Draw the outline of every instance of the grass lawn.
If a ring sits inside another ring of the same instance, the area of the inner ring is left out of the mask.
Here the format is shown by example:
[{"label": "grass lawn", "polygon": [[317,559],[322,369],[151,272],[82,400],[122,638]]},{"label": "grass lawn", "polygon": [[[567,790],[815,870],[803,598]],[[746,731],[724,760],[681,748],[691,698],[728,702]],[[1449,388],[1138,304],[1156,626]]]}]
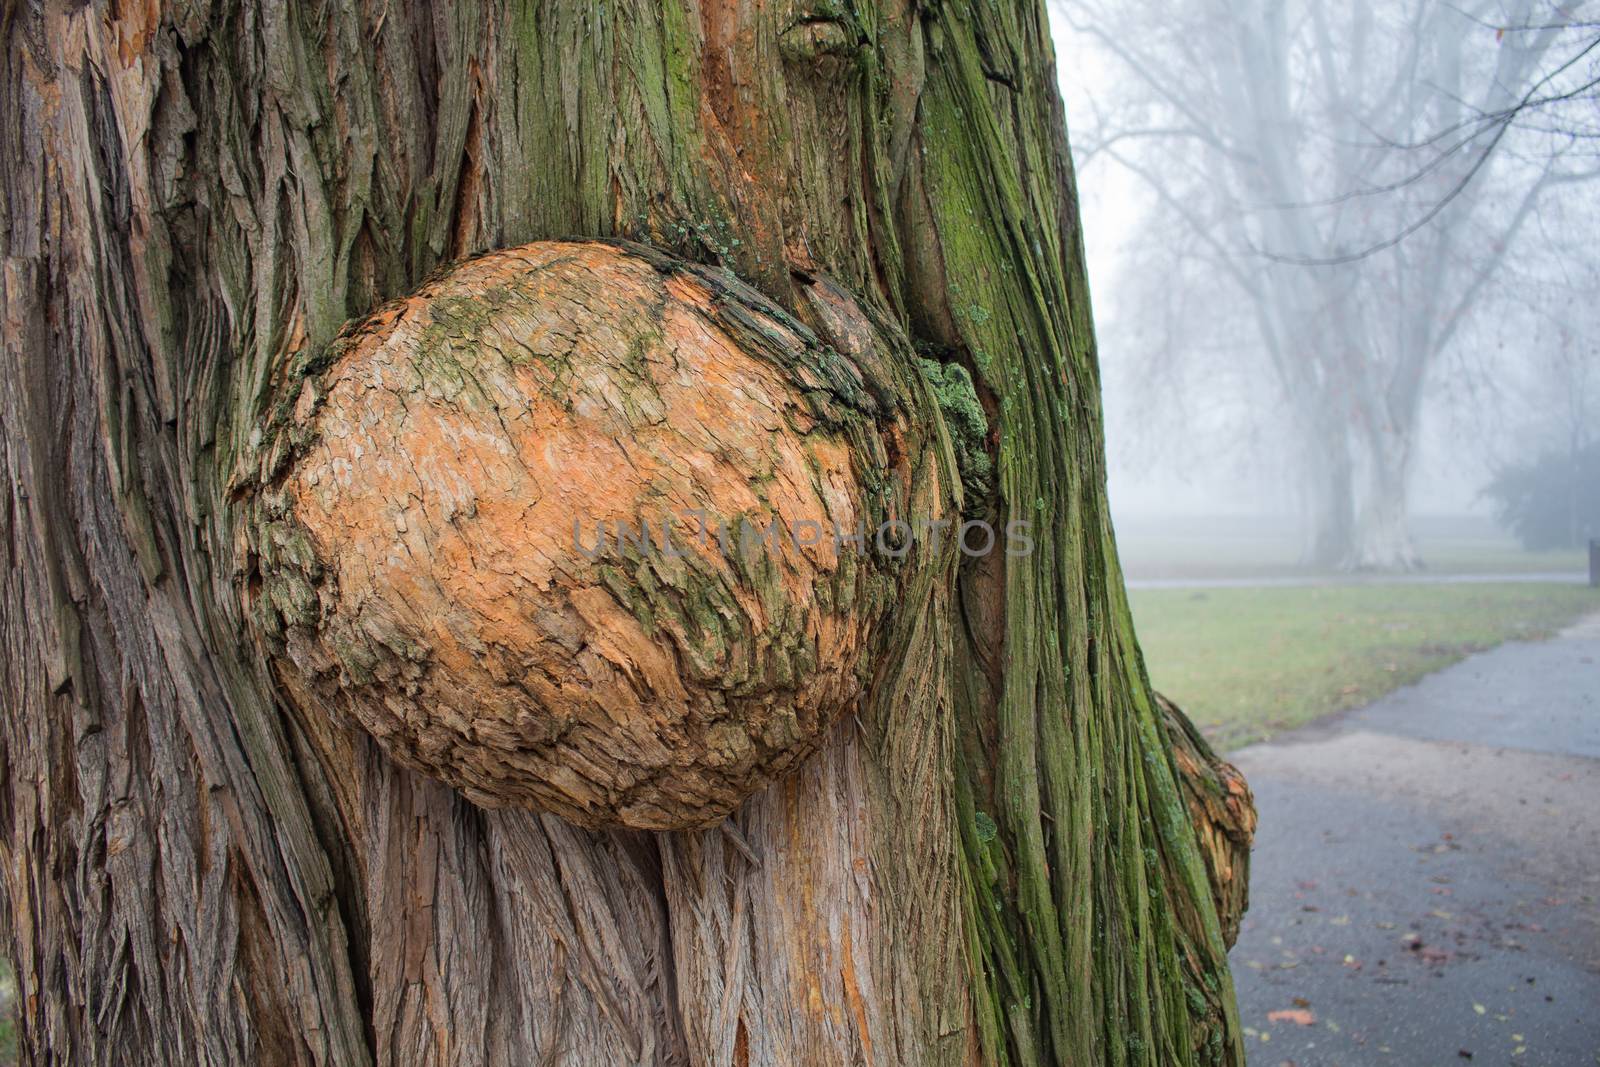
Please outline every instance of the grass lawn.
[{"label": "grass lawn", "polygon": [[1587,612],[1600,610],[1600,593],[1581,586],[1522,583],[1498,585],[1375,585],[1285,588],[1131,590],[1136,626],[1153,684],[1184,708],[1216,746],[1224,750],[1261,739],[1329,713],[1361,705],[1473,653],[1509,640],[1545,637]]}]

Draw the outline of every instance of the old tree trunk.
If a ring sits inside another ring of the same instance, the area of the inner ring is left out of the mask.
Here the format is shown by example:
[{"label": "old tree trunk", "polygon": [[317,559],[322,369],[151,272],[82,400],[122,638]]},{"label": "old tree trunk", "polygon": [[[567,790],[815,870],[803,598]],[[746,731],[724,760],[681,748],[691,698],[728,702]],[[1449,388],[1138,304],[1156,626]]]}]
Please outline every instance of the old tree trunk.
[{"label": "old tree trunk", "polygon": [[[1245,785],[1149,687],[1135,642],[1107,515],[1096,365],[1072,174],[1042,4],[754,2],[8,3],[0,171],[5,356],[0,364],[0,693],[0,836],[25,1056],[60,1064],[1181,1064],[1242,1062],[1225,948],[1239,919],[1252,814]],[[650,520],[666,510],[796,521],[1029,524],[1028,551],[959,552],[954,536],[755,546],[667,553],[627,540],[576,551],[567,527]]]}]

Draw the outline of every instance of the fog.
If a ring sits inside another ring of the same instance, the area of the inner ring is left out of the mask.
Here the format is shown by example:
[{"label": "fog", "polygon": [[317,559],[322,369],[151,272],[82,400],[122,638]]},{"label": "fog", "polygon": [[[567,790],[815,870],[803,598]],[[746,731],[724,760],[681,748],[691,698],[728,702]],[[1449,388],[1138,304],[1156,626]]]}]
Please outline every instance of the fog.
[{"label": "fog", "polygon": [[1078,175],[1103,374],[1112,506],[1124,534],[1206,517],[1236,516],[1292,546],[1299,564],[1327,570],[1423,568],[1438,536],[1505,539],[1491,482],[1530,474],[1542,458],[1555,471],[1562,542],[1600,535],[1591,517],[1600,494],[1582,457],[1600,448],[1600,186],[1594,77],[1600,72],[1600,5],[1517,2],[1463,6],[1422,0],[1359,0],[1351,5],[1219,0],[1051,0],[1052,24]]}]

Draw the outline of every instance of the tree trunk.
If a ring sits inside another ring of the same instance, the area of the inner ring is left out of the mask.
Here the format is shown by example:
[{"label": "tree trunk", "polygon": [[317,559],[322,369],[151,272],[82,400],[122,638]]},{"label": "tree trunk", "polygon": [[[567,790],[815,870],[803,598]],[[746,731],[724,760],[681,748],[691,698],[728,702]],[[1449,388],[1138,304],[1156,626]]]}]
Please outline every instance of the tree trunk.
[{"label": "tree trunk", "polygon": [[1337,409],[1306,417],[1309,478],[1308,486],[1308,538],[1301,562],[1318,570],[1408,572],[1422,568],[1410,534],[1408,496],[1412,433],[1408,430],[1345,426],[1339,422]]},{"label": "tree trunk", "polygon": [[1366,488],[1363,495],[1357,529],[1356,569],[1396,572],[1416,571],[1423,567],[1410,533],[1408,500],[1411,448],[1410,430],[1391,429],[1375,431],[1368,435],[1369,444],[1366,468]]},{"label": "tree trunk", "polygon": [[1356,554],[1355,473],[1350,447],[1348,428],[1340,421],[1340,412],[1319,404],[1306,411],[1300,422],[1307,477],[1304,484],[1306,525],[1305,544],[1301,557],[1302,564],[1323,571],[1342,570],[1352,567]]},{"label": "tree trunk", "polygon": [[[1043,5],[544,3],[290,5],[244,2],[6,6],[0,191],[5,355],[0,367],[0,452],[12,489],[0,511],[4,888],[20,985],[23,1055],[48,1064],[1242,1064],[1224,937],[1238,920],[1251,818],[1244,784],[1150,693],[1135,640],[1106,510],[1098,382],[1075,196]],[[862,518],[1027,523],[1028,552],[959,552],[954,539],[868,549],[860,568],[787,547],[767,569],[743,556],[676,582],[662,561],[615,546],[538,586],[509,583],[567,534],[536,518],[576,486],[635,523],[650,492],[704,491],[715,505],[793,519],[812,497]],[[559,440],[629,453],[613,479]],[[549,256],[568,264],[556,290],[539,274]]]}]

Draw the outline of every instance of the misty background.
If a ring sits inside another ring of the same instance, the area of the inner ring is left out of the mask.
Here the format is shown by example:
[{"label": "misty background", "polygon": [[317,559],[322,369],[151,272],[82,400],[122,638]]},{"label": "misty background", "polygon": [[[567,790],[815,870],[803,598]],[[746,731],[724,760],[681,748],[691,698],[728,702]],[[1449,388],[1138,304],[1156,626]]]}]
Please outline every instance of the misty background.
[{"label": "misty background", "polygon": [[1586,1062],[1598,1045],[1592,1007],[1600,990],[1600,876],[1580,840],[1600,799],[1599,589],[1588,587],[1588,542],[1600,528],[1600,3],[1541,0],[1048,0],[1076,170],[1102,372],[1111,503],[1138,639],[1152,682],[1245,772],[1261,815],[1251,854],[1249,907],[1231,957],[1249,1063]]},{"label": "misty background", "polygon": [[1567,456],[1558,508],[1568,549],[1591,535],[1596,486],[1577,458],[1595,447],[1600,397],[1600,160],[1596,156],[1597,5],[1532,2],[1457,4],[1426,0],[1355,0],[1347,4],[1211,0],[1051,0],[1052,24],[1077,169],[1103,373],[1112,503],[1132,575],[1138,578],[1147,544],[1214,535],[1259,540],[1262,561],[1336,571],[1421,569],[1441,539],[1509,541],[1486,487],[1509,468]]}]

